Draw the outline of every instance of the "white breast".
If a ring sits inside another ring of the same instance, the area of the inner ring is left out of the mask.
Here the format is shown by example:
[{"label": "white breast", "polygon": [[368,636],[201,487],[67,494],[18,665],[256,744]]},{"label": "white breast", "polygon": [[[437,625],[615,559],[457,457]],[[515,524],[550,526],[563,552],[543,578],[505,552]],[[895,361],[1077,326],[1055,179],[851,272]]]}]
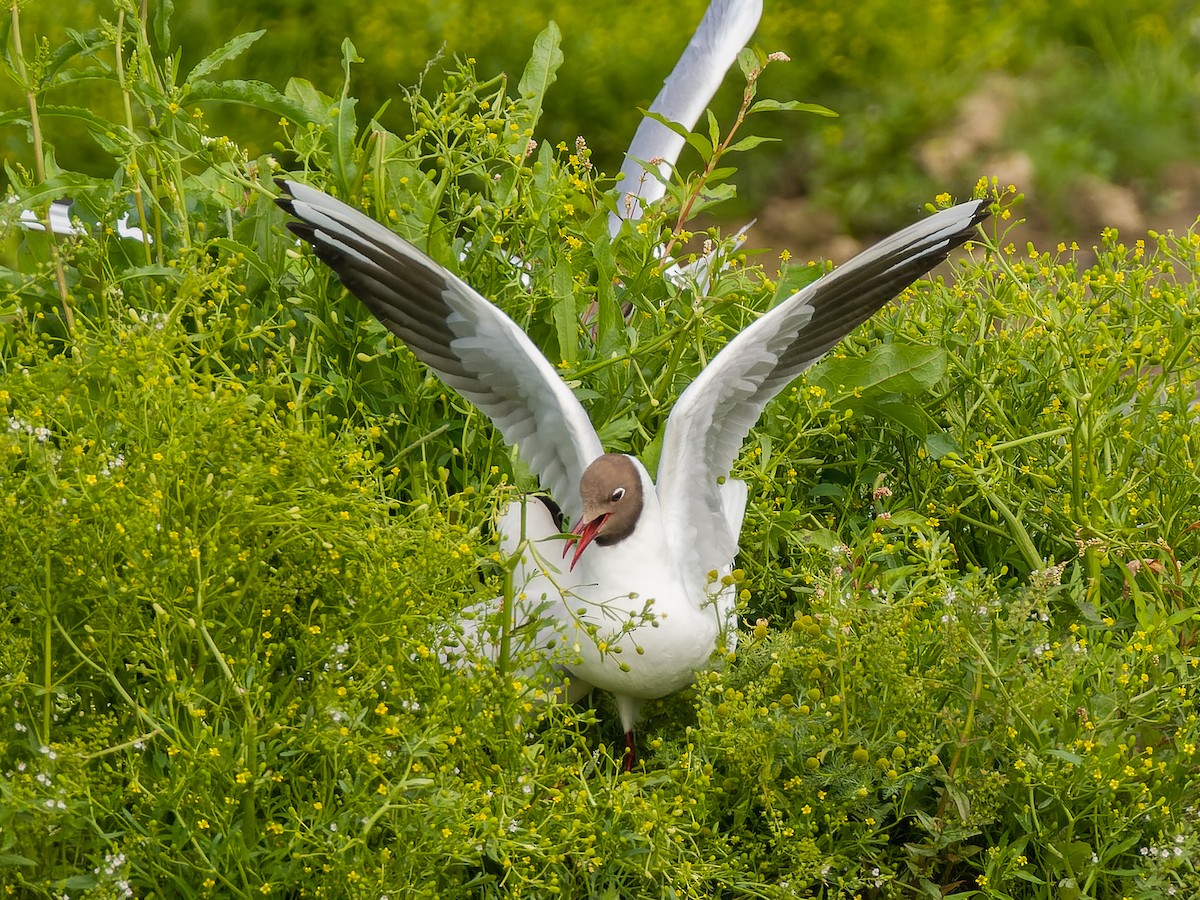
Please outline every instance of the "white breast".
[{"label": "white breast", "polygon": [[660,697],[685,687],[713,653],[721,627],[718,608],[701,588],[702,580],[684,575],[672,553],[653,486],[643,468],[637,464],[643,481],[645,502],[635,530],[625,539],[611,546],[590,545],[573,573],[571,591],[564,604],[571,614],[567,633],[582,662],[570,666],[581,678],[612,692],[645,699]]}]

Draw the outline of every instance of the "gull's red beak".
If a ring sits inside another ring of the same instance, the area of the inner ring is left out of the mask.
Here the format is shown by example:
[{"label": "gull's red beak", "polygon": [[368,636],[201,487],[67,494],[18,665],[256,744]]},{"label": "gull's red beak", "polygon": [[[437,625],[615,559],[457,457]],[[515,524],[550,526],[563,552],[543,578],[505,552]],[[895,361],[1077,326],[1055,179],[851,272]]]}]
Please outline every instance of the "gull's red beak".
[{"label": "gull's red beak", "polygon": [[569,568],[572,571],[585,549],[595,538],[599,530],[611,515],[606,513],[589,521],[581,520],[572,530],[573,537],[565,543],[563,554],[564,559],[574,545],[575,549]]}]

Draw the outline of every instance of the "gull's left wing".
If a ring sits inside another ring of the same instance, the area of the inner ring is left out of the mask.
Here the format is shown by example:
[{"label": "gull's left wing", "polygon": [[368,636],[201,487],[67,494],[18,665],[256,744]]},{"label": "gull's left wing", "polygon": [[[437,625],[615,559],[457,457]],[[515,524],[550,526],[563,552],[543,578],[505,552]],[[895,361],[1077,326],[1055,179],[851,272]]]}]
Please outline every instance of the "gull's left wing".
[{"label": "gull's left wing", "polygon": [[746,436],[771,399],[841,339],[976,233],[976,227],[989,213],[987,200],[959,204],[895,233],[783,301],[731,340],[681,395],[668,418],[660,460],[657,490],[668,535],[686,576],[703,579],[704,573],[728,564],[736,553],[738,537],[728,526],[718,479],[727,476]]}]

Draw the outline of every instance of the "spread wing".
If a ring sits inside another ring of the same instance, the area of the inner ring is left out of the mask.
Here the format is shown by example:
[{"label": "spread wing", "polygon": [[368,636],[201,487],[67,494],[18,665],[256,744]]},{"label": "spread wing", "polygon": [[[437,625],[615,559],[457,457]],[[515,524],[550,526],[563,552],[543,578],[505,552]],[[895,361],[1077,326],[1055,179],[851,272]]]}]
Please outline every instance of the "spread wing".
[{"label": "spread wing", "polygon": [[[762,0],[713,0],[689,43],[649,109],[690,131],[711,100],[728,70],[757,28],[762,12]],[[622,192],[618,214],[609,218],[610,234],[616,234],[623,218],[640,218],[642,205],[661,199],[666,190],[659,178],[647,173],[644,164],[656,159],[663,177],[668,177],[686,141],[657,120],[646,117],[642,121],[626,154],[618,185]]]},{"label": "spread wing", "polygon": [[744,440],[770,399],[844,337],[975,233],[976,226],[989,214],[986,201],[973,201],[950,208],[897,232],[785,300],[735,337],[680,396],[668,419],[660,461],[657,491],[670,538],[685,572],[693,576],[730,563],[736,553],[738,536],[728,526],[717,479],[727,476]]},{"label": "spread wing", "polygon": [[278,181],[284,194],[277,203],[300,221],[288,223],[291,230],[313,246],[315,254],[333,269],[345,286],[447,384],[485,413],[573,520],[580,514],[579,480],[586,466],[604,451],[584,408],[527,335],[504,313],[454,275],[382,225],[327,194],[292,181]]}]

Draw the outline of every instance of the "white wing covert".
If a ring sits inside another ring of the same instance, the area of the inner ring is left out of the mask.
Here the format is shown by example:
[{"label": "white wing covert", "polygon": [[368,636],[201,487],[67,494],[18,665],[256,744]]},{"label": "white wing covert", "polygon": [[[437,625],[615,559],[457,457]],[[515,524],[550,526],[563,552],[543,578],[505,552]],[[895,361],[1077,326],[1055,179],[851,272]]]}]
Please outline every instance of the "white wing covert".
[{"label": "white wing covert", "polygon": [[972,201],[947,209],[891,235],[777,305],[731,340],[680,396],[668,419],[660,461],[657,491],[672,546],[687,577],[702,578],[704,573],[729,563],[737,552],[738,536],[728,528],[718,479],[727,476],[746,436],[772,398],[841,339],[972,236],[978,224],[989,214],[987,201]]},{"label": "white wing covert", "polygon": [[282,178],[277,183],[285,194],[276,202],[299,220],[287,226],[309,244],[354,295],[448,385],[486,414],[509,444],[517,446],[520,455],[573,520],[580,514],[579,481],[585,467],[604,451],[584,408],[527,335],[503,312],[439,264],[375,220],[320,191]]}]

